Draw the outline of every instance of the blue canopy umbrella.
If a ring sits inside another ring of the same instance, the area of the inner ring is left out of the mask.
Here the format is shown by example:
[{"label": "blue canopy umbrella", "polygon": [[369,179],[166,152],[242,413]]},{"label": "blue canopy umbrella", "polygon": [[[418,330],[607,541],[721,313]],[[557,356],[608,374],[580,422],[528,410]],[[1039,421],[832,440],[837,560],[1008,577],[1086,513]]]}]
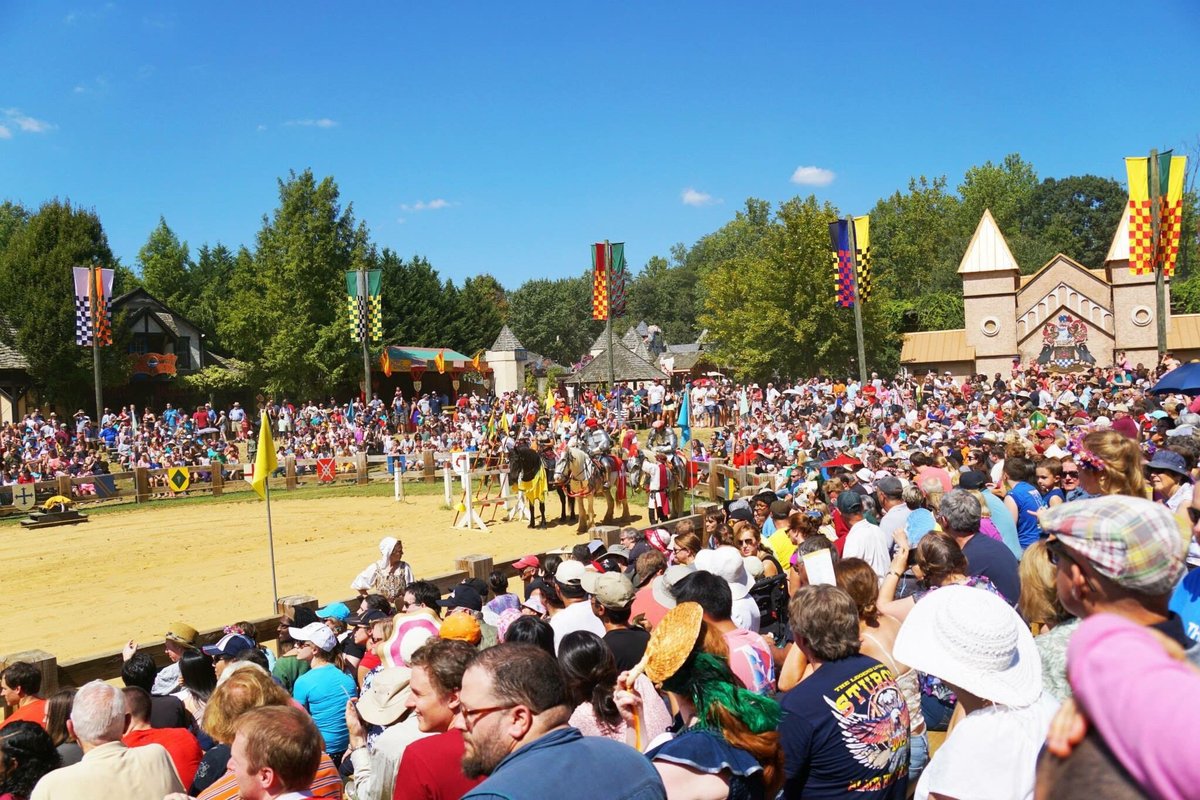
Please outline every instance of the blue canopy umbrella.
[{"label": "blue canopy umbrella", "polygon": [[1176,368],[1165,374],[1149,391],[1153,394],[1163,394],[1180,393],[1192,396],[1200,395],[1200,361],[1191,361]]}]

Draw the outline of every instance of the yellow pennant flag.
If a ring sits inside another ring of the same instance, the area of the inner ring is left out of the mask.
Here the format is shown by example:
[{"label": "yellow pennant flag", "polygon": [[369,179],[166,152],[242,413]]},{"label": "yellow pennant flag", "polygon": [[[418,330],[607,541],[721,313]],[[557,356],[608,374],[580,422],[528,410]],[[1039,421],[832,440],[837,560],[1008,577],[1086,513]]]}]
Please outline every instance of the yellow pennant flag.
[{"label": "yellow pennant flag", "polygon": [[553,386],[549,386],[545,400],[545,411],[548,415],[554,412],[556,405],[556,398]]},{"label": "yellow pennant flag", "polygon": [[262,499],[266,499],[266,486],[268,478],[278,467],[278,463],[272,436],[270,419],[264,409],[261,416],[261,424],[257,447],[253,479],[251,485]]},{"label": "yellow pennant flag", "polygon": [[1152,204],[1149,192],[1149,159],[1142,157],[1125,158],[1127,170],[1129,193],[1128,210],[1129,269],[1135,275],[1151,274],[1154,265]]},{"label": "yellow pennant flag", "polygon": [[436,354],[434,359],[437,370],[439,374],[444,374],[445,370],[444,350],[441,350]]}]

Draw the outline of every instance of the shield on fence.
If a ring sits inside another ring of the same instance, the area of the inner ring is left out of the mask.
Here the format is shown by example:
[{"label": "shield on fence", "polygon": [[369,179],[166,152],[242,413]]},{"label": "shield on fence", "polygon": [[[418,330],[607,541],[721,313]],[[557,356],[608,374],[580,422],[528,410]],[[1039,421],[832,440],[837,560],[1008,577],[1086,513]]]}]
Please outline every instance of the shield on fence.
[{"label": "shield on fence", "polygon": [[336,475],[336,462],[334,458],[320,458],[316,460],[316,471],[318,480],[322,482],[334,482]]},{"label": "shield on fence", "polygon": [[13,506],[18,510],[24,512],[31,511],[36,505],[36,492],[32,484],[17,484],[12,487]]},{"label": "shield on fence", "polygon": [[190,470],[186,467],[170,467],[167,471],[167,483],[172,492],[182,492],[187,490],[190,484]]}]

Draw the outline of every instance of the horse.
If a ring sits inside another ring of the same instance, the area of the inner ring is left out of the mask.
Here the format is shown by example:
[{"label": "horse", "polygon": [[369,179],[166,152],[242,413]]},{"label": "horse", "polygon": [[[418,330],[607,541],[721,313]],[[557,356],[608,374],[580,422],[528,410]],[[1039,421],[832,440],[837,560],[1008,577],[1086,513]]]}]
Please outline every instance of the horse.
[{"label": "horse", "polygon": [[[527,446],[521,445],[516,447],[511,455],[509,485],[518,490],[528,504],[530,515],[530,528],[535,527],[537,512],[534,503],[539,504],[541,511],[542,527],[546,527],[545,492],[539,492],[540,496],[530,497],[529,491],[520,491],[521,484],[528,485],[537,479],[539,470],[544,470],[544,476],[555,475],[555,459],[542,454]],[[560,501],[561,511],[560,522],[575,521],[575,507],[574,498],[565,493],[561,482],[547,480],[543,488],[556,490]],[[568,504],[570,508],[570,517],[568,517]]]},{"label": "horse", "polygon": [[[602,494],[607,502],[603,524],[611,523],[614,518],[614,500],[611,488],[624,478],[623,471],[607,465],[603,472],[586,452],[576,447],[569,447],[563,452],[558,454],[554,471],[554,482],[565,487],[569,496],[580,498],[577,532],[586,533],[595,523],[594,498]],[[627,520],[630,516],[627,494],[621,491],[619,486],[617,500],[622,503],[623,510],[622,519]]]}]

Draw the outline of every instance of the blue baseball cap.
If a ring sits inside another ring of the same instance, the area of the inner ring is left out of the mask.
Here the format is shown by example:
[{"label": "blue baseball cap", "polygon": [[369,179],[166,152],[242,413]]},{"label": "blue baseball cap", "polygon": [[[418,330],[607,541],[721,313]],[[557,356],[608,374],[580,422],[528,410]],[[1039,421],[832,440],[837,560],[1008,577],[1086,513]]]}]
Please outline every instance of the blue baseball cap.
[{"label": "blue baseball cap", "polygon": [[322,608],[317,609],[316,614],[319,618],[334,618],[340,621],[344,621],[351,615],[351,611],[345,603],[339,602],[335,602],[329,604]]}]

